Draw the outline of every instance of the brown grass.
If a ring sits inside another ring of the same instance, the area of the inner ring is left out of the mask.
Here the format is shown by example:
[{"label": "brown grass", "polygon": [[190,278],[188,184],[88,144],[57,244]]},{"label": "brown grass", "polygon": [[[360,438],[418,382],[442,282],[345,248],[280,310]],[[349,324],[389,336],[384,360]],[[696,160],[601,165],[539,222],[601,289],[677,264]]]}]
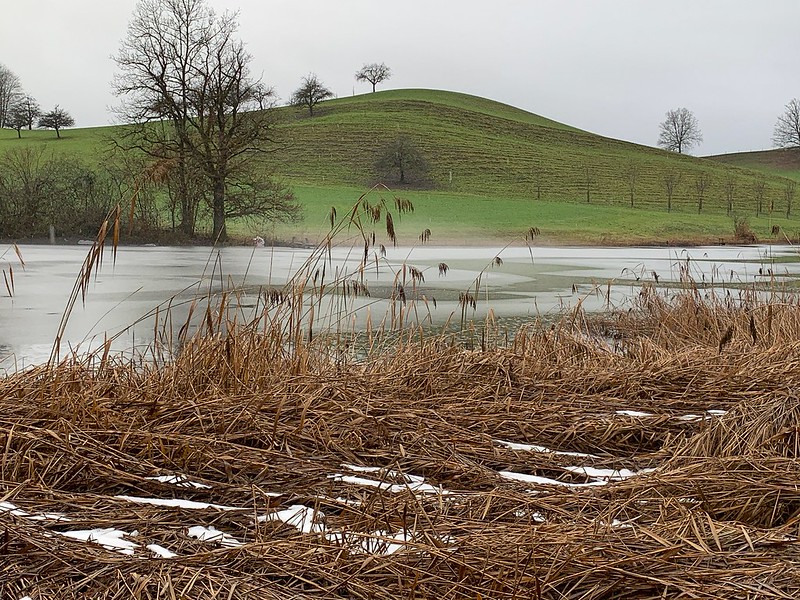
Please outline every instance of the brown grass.
[{"label": "brown grass", "polygon": [[[508,346],[486,343],[483,351],[466,351],[446,337],[426,337],[412,329],[364,358],[355,348],[293,332],[272,315],[256,325],[236,325],[220,312],[208,311],[205,328],[166,363],[128,363],[110,356],[75,357],[0,379],[0,498],[33,515],[60,511],[71,521],[40,521],[0,510],[0,597],[67,598],[635,598],[796,598],[800,593],[800,469],[799,462],[800,311],[793,296],[737,301],[706,299],[690,289],[670,301],[646,287],[633,310],[594,319],[570,314],[558,324],[522,329]],[[564,468],[573,466],[654,471],[603,486],[572,488],[522,483],[499,477],[499,471],[517,471],[579,484],[588,478]],[[138,532],[134,557],[67,538],[54,532],[98,527]],[[326,528],[343,534],[338,540],[255,517],[298,504],[325,515]],[[411,539],[395,554],[364,553],[345,541],[355,535],[384,537],[405,529]],[[240,508],[232,511],[179,509],[128,502],[118,495],[189,499]],[[243,542],[231,549],[188,537],[188,525],[211,525]],[[587,458],[508,449],[497,439],[595,455]],[[407,486],[394,492],[330,477],[339,472]],[[211,488],[179,487],[147,478],[176,472]],[[416,493],[402,474],[419,476],[451,494]],[[159,560],[143,546],[158,542],[180,556]],[[350,473],[343,463],[381,468],[375,473]],[[639,410],[652,416],[617,415],[617,411]]]}]

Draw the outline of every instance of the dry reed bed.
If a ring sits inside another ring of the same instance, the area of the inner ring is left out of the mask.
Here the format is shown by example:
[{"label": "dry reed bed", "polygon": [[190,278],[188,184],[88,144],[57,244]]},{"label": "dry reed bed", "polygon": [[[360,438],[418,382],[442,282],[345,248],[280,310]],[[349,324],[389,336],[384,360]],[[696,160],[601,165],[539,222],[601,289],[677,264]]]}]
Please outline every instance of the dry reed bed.
[{"label": "dry reed bed", "polygon": [[[266,335],[244,328],[227,336],[198,335],[169,365],[133,366],[98,357],[29,370],[0,381],[0,499],[17,507],[0,511],[0,597],[67,598],[698,598],[794,598],[800,596],[800,468],[799,461],[800,309],[785,299],[739,305],[702,299],[690,290],[670,302],[646,290],[632,311],[597,319],[597,329],[615,331],[617,350],[573,326],[577,319],[520,332],[511,347],[466,352],[441,339],[403,338],[389,351],[358,361],[313,345],[287,345],[281,332]],[[134,556],[55,534],[99,527],[136,532]],[[503,478],[502,470],[574,484],[598,482],[588,468],[647,472],[604,485],[574,486],[545,485]],[[241,543],[231,548],[187,536],[191,525],[213,526]],[[293,506],[308,509],[307,532],[267,517]],[[218,505],[202,509],[144,504],[129,497],[176,498]],[[153,476],[179,473],[201,487],[152,480]],[[159,559],[143,546],[157,542],[179,556]],[[545,446],[563,453],[514,449],[505,442]],[[59,512],[70,521],[33,518]],[[399,531],[406,538],[387,554]]]}]

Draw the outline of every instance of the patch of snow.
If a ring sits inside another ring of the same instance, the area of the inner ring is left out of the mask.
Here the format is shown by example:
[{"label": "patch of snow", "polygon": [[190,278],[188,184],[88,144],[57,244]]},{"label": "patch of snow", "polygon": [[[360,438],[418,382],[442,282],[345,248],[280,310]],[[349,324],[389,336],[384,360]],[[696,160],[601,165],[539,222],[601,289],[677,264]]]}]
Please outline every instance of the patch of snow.
[{"label": "patch of snow", "polygon": [[258,517],[258,522],[275,521],[280,521],[295,528],[304,533],[323,533],[326,529],[324,523],[324,514],[320,512],[303,505],[292,505],[286,509]]},{"label": "patch of snow", "polygon": [[123,536],[128,535],[126,532],[111,528],[98,528],[89,530],[81,530],[61,532],[56,532],[63,536],[81,541],[95,543],[107,549],[117,551],[123,554],[130,555],[134,555],[134,549],[140,546],[133,542],[123,539]]},{"label": "patch of snow", "polygon": [[[400,493],[407,490],[417,493],[425,494],[448,495],[453,493],[438,487],[433,486],[424,482],[424,478],[411,475],[404,475],[408,483],[399,484],[343,474],[334,474],[327,477],[338,482],[348,483],[368,487],[373,487],[393,493]],[[388,472],[387,475],[397,475],[396,473]]]},{"label": "patch of snow", "polygon": [[695,414],[688,414],[676,418],[676,420],[687,422],[692,422],[702,420],[705,418],[701,415]]},{"label": "patch of snow", "polygon": [[726,410],[712,409],[704,412],[704,414],[689,414],[674,418],[678,421],[692,422],[704,420],[709,420],[715,417],[722,416],[728,413]]},{"label": "patch of snow", "polygon": [[34,521],[69,521],[71,520],[61,513],[49,513],[31,514],[24,510],[9,502],[0,502],[0,512],[7,512],[14,516],[16,516]]},{"label": "patch of snow", "polygon": [[552,449],[542,446],[518,443],[495,439],[495,443],[513,450],[526,451],[552,454],[561,456],[565,456],[587,458],[599,458],[595,455],[577,452],[563,451],[552,450]]},{"label": "patch of snow", "polygon": [[247,510],[250,509],[215,504],[182,499],[167,499],[129,496],[123,495],[117,495],[115,498],[130,502],[160,506],[174,508],[197,509],[207,509],[211,508],[224,511]]},{"label": "patch of snow", "polygon": [[242,545],[242,543],[229,534],[220,531],[212,526],[208,526],[197,525],[188,528],[187,533],[188,535],[201,541],[213,542],[217,542],[226,547],[237,547]]},{"label": "patch of snow", "polygon": [[564,482],[545,477],[508,471],[500,471],[498,474],[502,477],[507,479],[530,483],[545,485],[550,485],[574,488],[579,488],[605,485],[608,481],[594,481],[583,483],[576,483]]},{"label": "patch of snow", "polygon": [[618,410],[614,412],[617,415],[635,417],[640,417],[642,418],[655,416],[651,413],[633,410]]},{"label": "patch of snow", "polygon": [[367,473],[372,473],[381,471],[381,467],[373,467],[356,465],[348,464],[341,464],[342,468],[349,470],[349,471]]},{"label": "patch of snow", "polygon": [[[415,537],[406,530],[394,534],[384,530],[379,530],[369,533],[342,531],[331,531],[325,524],[325,514],[303,505],[292,505],[288,508],[258,517],[258,522],[270,522],[279,521],[293,527],[302,533],[319,534],[327,541],[346,548],[352,552],[380,555],[389,555],[401,550],[410,543],[415,541]],[[439,538],[442,543],[454,543],[453,538]]]},{"label": "patch of snow", "polygon": [[146,548],[161,558],[170,559],[178,556],[177,554],[167,549],[160,545],[156,544],[147,544]]},{"label": "patch of snow", "polygon": [[211,486],[206,484],[190,481],[185,475],[177,474],[172,475],[166,475],[147,477],[145,479],[157,481],[168,484],[172,484],[181,487],[201,489],[211,489]]}]

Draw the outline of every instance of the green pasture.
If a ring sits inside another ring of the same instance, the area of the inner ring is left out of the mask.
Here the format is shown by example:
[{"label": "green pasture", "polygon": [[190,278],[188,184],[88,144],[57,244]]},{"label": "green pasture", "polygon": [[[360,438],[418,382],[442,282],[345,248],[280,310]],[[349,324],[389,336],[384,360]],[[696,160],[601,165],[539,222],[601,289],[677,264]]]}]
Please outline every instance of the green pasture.
[{"label": "green pasture", "polygon": [[[733,241],[734,219],[722,213],[671,212],[619,205],[548,201],[509,197],[489,197],[433,191],[407,191],[380,188],[370,189],[350,187],[296,185],[292,187],[304,208],[304,220],[299,224],[272,224],[266,227],[257,227],[244,223],[232,224],[230,233],[243,239],[259,235],[269,240],[302,243],[307,240],[312,243],[324,238],[330,228],[329,214],[334,206],[338,220],[346,218],[351,208],[362,194],[367,193],[371,204],[384,200],[394,219],[400,245],[418,244],[420,234],[427,229],[431,230],[429,245],[446,244],[497,245],[524,242],[526,233],[532,226],[540,231],[535,244],[579,243],[584,244],[695,244]],[[800,221],[774,213],[760,217],[748,216],[748,222],[756,236],[763,241],[785,241],[784,235],[796,240],[800,234]],[[394,206],[395,195],[411,200],[415,212],[399,215]],[[383,225],[366,227],[369,232],[375,231],[378,243],[389,244]],[[781,234],[772,235],[773,225],[781,227]],[[352,227],[352,236],[357,237],[358,231]]]},{"label": "green pasture", "polygon": [[15,149],[30,148],[48,153],[60,153],[86,162],[91,165],[96,165],[102,161],[105,154],[109,148],[114,127],[96,127],[90,128],[61,129],[61,139],[57,138],[54,130],[22,130],[20,139],[15,130],[0,129],[0,155]]},{"label": "green pasture", "polygon": [[[263,237],[315,241],[325,234],[331,205],[341,216],[366,191],[380,181],[373,165],[382,147],[401,134],[413,140],[431,164],[427,179],[408,188],[386,179],[382,196],[391,204],[394,194],[408,197],[417,209],[412,215],[404,215],[400,234],[412,243],[423,229],[431,229],[433,241],[477,243],[521,237],[528,228],[537,227],[548,242],[629,243],[708,242],[733,235],[733,217],[746,217],[759,240],[772,238],[772,225],[779,225],[785,234],[794,237],[800,226],[794,205],[800,206],[800,198],[793,198],[788,220],[786,187],[790,179],[800,179],[800,169],[773,155],[697,158],[599,136],[495,101],[452,92],[425,90],[390,90],[321,102],[312,118],[301,108],[287,107],[273,108],[275,137],[280,147],[266,158],[262,167],[290,184],[304,207],[304,221],[255,228],[245,223],[229,223],[230,234],[248,237],[257,228]],[[23,131],[21,141],[13,130],[0,130],[0,152],[28,146],[71,156],[95,165],[104,163],[114,127],[63,130],[60,141],[52,131]],[[700,215],[697,182],[702,175],[709,179]],[[666,180],[671,176],[675,182],[669,208]],[[757,190],[763,185],[762,211],[757,211]]]}]

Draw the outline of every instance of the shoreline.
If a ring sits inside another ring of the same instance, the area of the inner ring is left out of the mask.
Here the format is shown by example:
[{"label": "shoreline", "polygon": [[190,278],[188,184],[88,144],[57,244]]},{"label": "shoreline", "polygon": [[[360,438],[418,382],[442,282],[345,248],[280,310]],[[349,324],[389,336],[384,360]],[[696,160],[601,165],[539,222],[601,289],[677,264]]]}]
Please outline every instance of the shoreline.
[{"label": "shoreline", "polygon": [[[654,239],[650,238],[622,239],[611,237],[594,241],[579,237],[559,236],[541,236],[527,242],[521,237],[511,238],[491,235],[477,239],[464,235],[453,234],[434,237],[424,244],[417,239],[405,240],[399,235],[396,246],[403,247],[425,246],[432,247],[543,247],[594,247],[627,248],[730,246],[749,246],[758,245],[781,246],[795,246],[786,236],[782,239],[747,240],[737,239],[732,236],[713,236],[684,239]],[[47,237],[15,239],[0,238],[0,245],[69,246],[91,246],[95,239],[74,237],[57,239],[53,245]],[[191,241],[156,242],[141,240],[120,240],[119,247],[212,247],[216,245],[208,239],[199,238]],[[302,248],[313,249],[324,243],[324,239],[312,240],[306,237],[304,241],[278,239],[266,240],[265,247],[286,248]],[[252,238],[241,238],[237,237],[219,245],[223,247],[242,247],[254,245]],[[390,241],[386,240],[385,246],[389,247]]]}]

